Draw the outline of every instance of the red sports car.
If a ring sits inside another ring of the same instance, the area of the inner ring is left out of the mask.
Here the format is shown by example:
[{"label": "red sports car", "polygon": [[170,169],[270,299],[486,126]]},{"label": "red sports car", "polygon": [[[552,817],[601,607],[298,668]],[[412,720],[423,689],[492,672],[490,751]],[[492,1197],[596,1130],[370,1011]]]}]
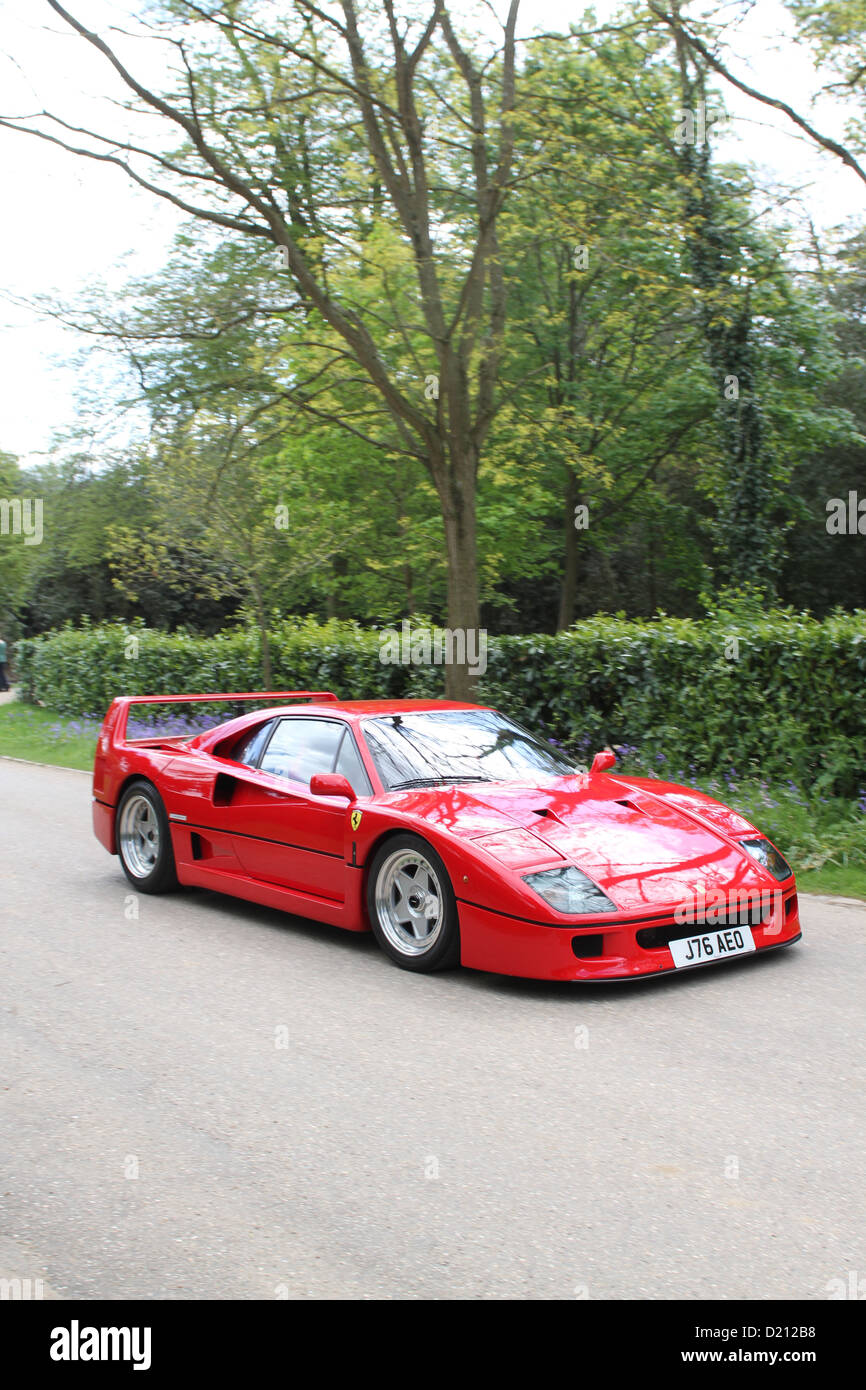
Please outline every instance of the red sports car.
[{"label": "red sports car", "polygon": [[[94,831],[138,890],[154,894],[182,883],[214,890],[356,931],[371,930],[385,953],[406,970],[429,971],[458,963],[485,971],[551,980],[592,981],[638,977],[712,963],[793,943],[801,936],[794,874],[780,852],[745,818],[699,791],[657,780],[612,774],[613,752],[598,753],[588,773],[501,713],[477,705],[428,700],[342,702],[329,692],[117,698],[100,729],[93,779]],[[195,736],[128,738],[130,707],[195,701],[259,701],[259,708]]]}]

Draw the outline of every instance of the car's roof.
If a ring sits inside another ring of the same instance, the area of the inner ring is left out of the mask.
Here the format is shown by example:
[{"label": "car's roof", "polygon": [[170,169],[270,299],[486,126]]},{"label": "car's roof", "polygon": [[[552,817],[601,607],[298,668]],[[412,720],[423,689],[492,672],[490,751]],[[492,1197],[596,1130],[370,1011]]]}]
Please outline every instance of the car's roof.
[{"label": "car's roof", "polygon": [[449,710],[462,710],[483,709],[488,707],[464,702],[431,699],[393,700],[359,700],[301,704],[286,706],[269,712],[273,714],[320,715],[344,714],[353,719],[369,716],[384,716],[416,712],[437,712]]},{"label": "car's roof", "polygon": [[415,712],[435,712],[458,710],[485,709],[489,707],[461,702],[430,699],[419,700],[321,701],[273,707],[261,706],[204,732],[190,740],[190,747],[207,749],[215,746],[231,735],[239,735],[260,721],[287,716],[337,718],[356,724],[365,716],[386,716]]}]

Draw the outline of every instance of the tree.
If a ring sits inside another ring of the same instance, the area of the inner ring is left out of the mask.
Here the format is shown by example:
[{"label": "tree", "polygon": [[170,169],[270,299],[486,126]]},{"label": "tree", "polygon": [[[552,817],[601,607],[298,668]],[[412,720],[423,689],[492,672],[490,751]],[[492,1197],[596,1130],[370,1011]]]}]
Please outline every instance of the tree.
[{"label": "tree", "polygon": [[[713,535],[720,578],[771,583],[783,532],[778,520],[791,467],[825,427],[810,401],[826,311],[795,292],[784,232],[759,232],[753,186],[738,168],[719,168],[704,143],[676,142],[674,109],[699,103],[713,74],[729,81],[718,24],[688,22],[685,3],[657,1],[600,25],[589,14],[568,33],[517,43],[512,2],[495,52],[457,31],[444,0],[402,0],[401,11],[360,0],[147,4],[148,31],[173,57],[159,91],[134,76],[129,35],[108,43],[51,0],[51,8],[107,61],[144,136],[76,129],[52,113],[1,122],[116,168],[189,215],[169,269],[141,287],[133,311],[91,298],[89,330],[116,340],[136,368],[153,430],[139,473],[151,521],[114,529],[115,600],[168,612],[166,588],[214,608],[245,605],[264,631],[271,608],[393,619],[403,612],[440,616],[443,587],[451,626],[473,627],[489,613],[534,626],[566,626],[592,602],[645,609],[659,601],[696,604]],[[284,537],[274,534],[273,509],[288,495],[294,522]],[[448,693],[467,694],[468,671],[450,670]],[[193,586],[184,560],[194,555],[203,573]],[[575,527],[576,510],[589,506],[590,530]]]},{"label": "tree", "polygon": [[[89,158],[113,163],[144,188],[204,221],[280,247],[309,337],[340,346],[344,362],[360,368],[390,420],[394,443],[428,470],[441,506],[448,563],[448,619],[453,628],[478,628],[476,493],[480,458],[496,411],[497,374],[507,313],[497,225],[512,182],[516,85],[515,40],[518,0],[511,0],[495,62],[460,37],[443,0],[435,0],[426,15],[401,21],[391,0],[382,9],[343,0],[335,13],[303,0],[277,5],[236,0],[215,6],[175,0],[157,10],[158,29],[175,54],[172,90],[162,95],[136,76],[113,47],[55,0],[48,5],[76,34],[103,55],[128,91],[131,111],[156,113],[181,140],[174,149],[72,126],[47,111],[36,126],[8,118],[2,122]],[[348,259],[365,260],[383,229],[398,237],[416,278],[408,320],[394,325],[351,290],[351,281],[338,272]],[[385,341],[391,328],[422,343],[415,374],[407,375],[392,361]],[[449,694],[467,694],[471,681],[465,665],[448,671]],[[436,383],[425,400],[424,377]]]},{"label": "tree", "polygon": [[[671,0],[667,6],[649,0],[649,10],[652,16],[674,33],[678,47],[688,49],[696,61],[757,102],[782,113],[816,145],[833,154],[862,181],[866,183],[866,169],[857,159],[852,149],[821,132],[788,103],[756,88],[737,76],[720,55],[720,38],[728,26],[723,22],[709,27],[704,19],[699,23],[687,22],[683,14],[687,0]],[[839,38],[843,38],[850,61],[843,85],[851,90],[862,82],[864,74],[862,64],[863,0],[789,0],[790,6],[800,20],[802,31],[807,38],[818,38],[821,54],[825,57],[832,53]],[[853,133],[856,141],[860,138],[855,127]]]},{"label": "tree", "polygon": [[627,34],[584,35],[578,30],[568,42],[544,40],[530,45],[524,77],[524,104],[516,155],[518,170],[524,143],[543,144],[544,156],[533,180],[533,199],[514,199],[504,213],[502,235],[509,252],[510,293],[509,344],[519,365],[514,405],[525,428],[524,454],[535,448],[556,498],[561,546],[561,575],[557,627],[567,628],[575,620],[581,552],[600,547],[602,532],[640,502],[668,460],[688,451],[693,459],[700,455],[691,442],[699,424],[711,415],[712,402],[700,361],[700,333],[678,243],[682,216],[676,188],[676,160],[662,141],[646,141],[646,109],[659,105],[670,111],[675,92],[670,73]]},{"label": "tree", "polygon": [[808,607],[821,616],[834,607],[866,608],[866,577],[861,536],[852,532],[841,538],[828,527],[828,511],[833,499],[840,499],[847,511],[852,491],[856,501],[866,496],[866,278],[866,230],[845,239],[835,255],[822,252],[818,286],[836,315],[837,356],[825,352],[831,366],[816,393],[816,410],[836,410],[844,419],[854,412],[853,427],[803,453],[792,484],[794,518],[782,580],[782,599],[800,609]]},{"label": "tree", "polygon": [[265,672],[268,668],[266,623],[272,609],[392,620],[403,613],[427,612],[433,586],[440,601],[442,532],[434,494],[416,460],[378,450],[364,432],[378,427],[367,390],[344,380],[337,396],[328,377],[329,355],[306,344],[296,326],[274,314],[267,304],[273,278],[245,244],[230,241],[212,246],[184,233],[179,235],[167,266],[118,296],[89,289],[86,303],[53,310],[111,352],[120,351],[134,371],[134,386],[123,406],[145,405],[150,415],[150,437],[144,451],[145,486],[154,506],[149,537],[137,526],[116,530],[110,557],[129,600],[137,600],[142,583],[169,576],[177,590],[188,594],[194,581],[193,558],[203,573],[196,600],[232,598],[247,605],[260,629]]}]

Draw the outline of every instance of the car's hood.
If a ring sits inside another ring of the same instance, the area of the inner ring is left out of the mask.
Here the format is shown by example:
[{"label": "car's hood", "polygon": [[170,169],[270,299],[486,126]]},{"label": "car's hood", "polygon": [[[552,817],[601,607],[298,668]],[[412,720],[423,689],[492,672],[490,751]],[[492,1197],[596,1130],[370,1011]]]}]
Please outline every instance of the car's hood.
[{"label": "car's hood", "polygon": [[[458,836],[518,872],[570,862],[586,872],[622,910],[650,909],[682,902],[694,894],[775,888],[777,883],[733,840],[731,829],[739,819],[731,814],[725,830],[710,823],[697,806],[687,810],[627,779],[608,775],[565,777],[541,788],[507,783],[428,788],[390,794],[386,799]],[[743,820],[741,834],[747,837],[751,827]]]}]

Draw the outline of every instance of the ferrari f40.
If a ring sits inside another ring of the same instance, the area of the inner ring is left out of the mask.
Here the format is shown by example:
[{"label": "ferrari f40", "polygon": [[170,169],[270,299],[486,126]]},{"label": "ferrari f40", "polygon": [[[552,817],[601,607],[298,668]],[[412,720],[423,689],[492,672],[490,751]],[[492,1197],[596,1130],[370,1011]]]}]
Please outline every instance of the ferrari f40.
[{"label": "ferrari f40", "polygon": [[[780,851],[742,815],[697,790],[659,780],[618,774],[611,750],[597,753],[589,770],[578,769],[560,750],[489,707],[436,700],[342,701],[329,692],[298,692],[117,698],[100,728],[93,778],[93,819],[96,835],[140,893],[159,893],[183,884],[208,889],[354,931],[371,931],[390,960],[410,971],[430,971],[457,964],[484,971],[556,981],[615,981],[705,966],[791,944],[801,936],[795,875]],[[137,705],[259,701],[251,711],[191,737],[128,737],[130,710]]]}]

